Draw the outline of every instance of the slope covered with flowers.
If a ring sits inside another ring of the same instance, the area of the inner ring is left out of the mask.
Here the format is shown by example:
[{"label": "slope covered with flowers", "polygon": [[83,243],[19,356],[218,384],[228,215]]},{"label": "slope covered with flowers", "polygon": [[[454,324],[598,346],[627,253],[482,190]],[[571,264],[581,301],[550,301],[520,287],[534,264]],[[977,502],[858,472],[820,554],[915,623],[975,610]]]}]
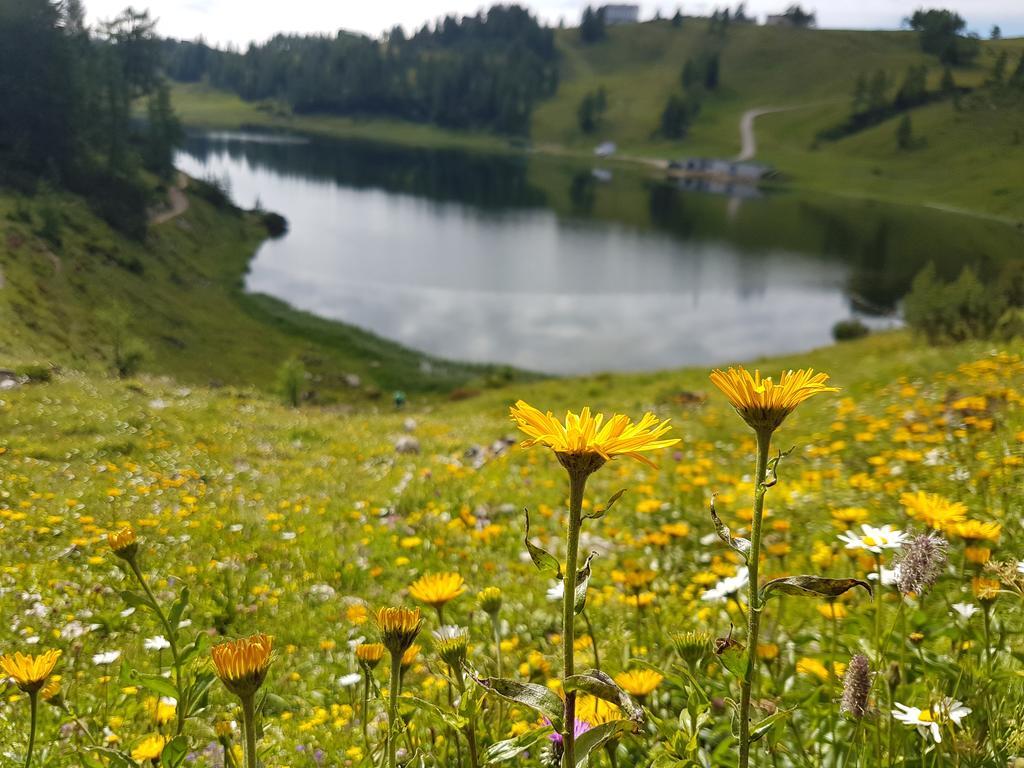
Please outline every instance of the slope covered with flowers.
[{"label": "slope covered with flowers", "polygon": [[[577,667],[598,667],[627,691],[644,715],[636,733],[623,731],[592,753],[591,765],[733,765],[739,682],[727,665],[728,643],[744,641],[746,580],[739,556],[715,537],[708,501],[735,535],[748,535],[755,438],[702,371],[538,382],[456,403],[431,400],[400,411],[291,410],[245,390],[184,390],[168,380],[104,381],[73,374],[0,394],[0,541],[0,654],[62,652],[40,699],[36,765],[151,764],[179,730],[175,703],[161,682],[174,680],[165,629],[145,605],[123,593],[139,592],[130,573],[106,539],[130,525],[137,537],[139,569],[159,604],[169,606],[190,587],[174,626],[181,643],[199,641],[185,673],[214,676],[208,646],[261,632],[273,637],[274,654],[258,697],[261,761],[266,766],[357,766],[379,764],[387,726],[389,665],[370,644],[381,640],[375,617],[380,607],[421,607],[423,624],[402,662],[402,728],[397,759],[425,765],[470,765],[466,723],[472,719],[479,763],[501,757],[491,745],[518,735],[508,765],[542,765],[558,739],[536,711],[486,694],[471,676],[537,683],[560,695],[562,585],[536,568],[523,543],[523,507],[529,508],[531,542],[563,560],[564,471],[541,450],[522,450],[507,411],[518,399],[576,410],[581,406],[671,419],[676,445],[651,455],[658,467],[615,458],[591,478],[582,512],[608,511],[582,528],[580,554],[596,552],[574,644]],[[760,582],[797,574],[865,580],[876,591],[852,590],[830,600],[774,596],[762,620],[753,713],[766,728],[752,748],[754,765],[964,765],[1001,765],[1024,752],[1021,613],[1024,452],[1024,363],[1018,353],[975,345],[919,351],[898,334],[765,365],[761,370],[805,366],[828,370],[840,392],[803,404],[775,434],[775,446],[795,449],[777,465],[778,483],[766,498]],[[242,765],[241,710],[227,688],[209,684],[183,724],[186,766]],[[25,761],[29,696],[12,677],[0,706],[0,760]],[[929,533],[943,537],[945,559],[929,591],[900,586],[919,564],[903,559],[906,543]],[[622,716],[617,706],[581,693],[576,712],[580,734]],[[860,678],[843,691],[846,666],[857,653]],[[449,661],[466,656],[464,691]]]}]

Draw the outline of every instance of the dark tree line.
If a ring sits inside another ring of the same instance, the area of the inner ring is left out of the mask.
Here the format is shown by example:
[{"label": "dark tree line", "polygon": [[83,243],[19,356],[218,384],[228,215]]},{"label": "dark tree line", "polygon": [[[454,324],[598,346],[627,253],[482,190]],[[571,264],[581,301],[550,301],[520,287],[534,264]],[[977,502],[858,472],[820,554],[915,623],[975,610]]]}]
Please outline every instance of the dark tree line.
[{"label": "dark tree line", "polygon": [[[143,179],[144,169],[166,177],[174,171],[171,160],[180,129],[159,76],[159,48],[149,15],[128,10],[94,30],[87,29],[80,0],[0,0],[0,150],[0,182],[31,193],[40,180],[84,194],[100,215],[116,227],[138,236],[144,232],[149,186]],[[149,122],[134,124],[130,115],[134,100],[149,99]]]},{"label": "dark tree line", "polygon": [[201,42],[163,41],[165,69],[172,78],[183,81],[207,80],[214,86],[233,91],[248,100],[280,100],[297,113],[322,113],[359,116],[384,116],[457,128],[482,128],[510,134],[526,134],[534,103],[555,93],[559,78],[553,30],[542,27],[526,9],[516,6],[495,6],[485,13],[459,18],[450,16],[407,37],[400,27],[379,40],[343,32],[333,36],[277,36],[262,45],[250,45],[245,52],[212,48]]}]

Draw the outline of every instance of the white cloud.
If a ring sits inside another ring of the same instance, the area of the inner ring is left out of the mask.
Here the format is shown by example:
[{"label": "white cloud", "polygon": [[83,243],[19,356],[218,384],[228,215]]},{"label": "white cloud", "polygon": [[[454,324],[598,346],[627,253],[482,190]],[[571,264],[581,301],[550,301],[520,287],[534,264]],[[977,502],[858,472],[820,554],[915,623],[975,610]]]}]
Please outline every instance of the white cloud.
[{"label": "white cloud", "polygon": [[[478,0],[378,0],[374,2],[307,0],[291,0],[285,3],[255,3],[249,0],[134,0],[137,7],[147,7],[158,20],[160,34],[189,40],[201,35],[211,42],[244,45],[253,40],[262,41],[277,32],[333,33],[341,28],[377,35],[399,23],[409,31],[446,14],[471,14],[492,4]],[[992,24],[1000,24],[1005,35],[1024,34],[1024,5],[1017,0],[907,0],[906,4],[886,0],[803,0],[804,8],[817,10],[820,27],[896,28],[904,17],[920,6],[951,7],[966,18],[971,29],[986,35]],[[575,0],[533,0],[527,4],[547,22],[554,25],[564,18],[567,24],[574,25],[586,3]],[[699,0],[681,3],[664,1],[640,3],[643,17],[650,18],[657,11],[670,16],[680,4],[688,14],[707,14],[712,8],[728,4],[717,0]],[[85,0],[90,20],[111,18],[129,4],[130,0]],[[793,0],[749,0],[746,5],[748,14],[760,16],[780,11]]]}]

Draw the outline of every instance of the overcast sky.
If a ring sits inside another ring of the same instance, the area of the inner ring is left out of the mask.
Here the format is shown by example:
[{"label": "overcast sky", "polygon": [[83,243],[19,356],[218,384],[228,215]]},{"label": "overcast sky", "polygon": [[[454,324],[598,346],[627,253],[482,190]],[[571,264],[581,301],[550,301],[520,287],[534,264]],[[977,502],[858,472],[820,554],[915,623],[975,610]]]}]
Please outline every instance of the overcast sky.
[{"label": "overcast sky", "polygon": [[[110,18],[127,5],[149,9],[159,20],[158,31],[163,35],[190,40],[202,34],[209,42],[243,44],[264,40],[278,32],[331,33],[343,28],[376,36],[398,23],[410,30],[448,13],[471,14],[493,3],[476,0],[288,0],[281,2],[259,0],[85,0],[91,20]],[[816,10],[819,26],[829,28],[897,28],[901,20],[919,6],[953,8],[966,19],[971,29],[986,36],[994,23],[1000,25],[1005,35],[1024,35],[1024,0],[933,0],[926,2],[895,0],[803,0],[804,8]],[[555,25],[563,18],[568,25],[575,25],[586,2],[571,0],[530,0],[524,3],[548,22]],[[747,13],[760,16],[780,11],[793,0],[747,0]],[[687,15],[705,15],[725,1],[693,0],[680,4]],[[640,2],[642,18],[650,18],[657,11],[670,16],[679,4],[675,2]]]}]

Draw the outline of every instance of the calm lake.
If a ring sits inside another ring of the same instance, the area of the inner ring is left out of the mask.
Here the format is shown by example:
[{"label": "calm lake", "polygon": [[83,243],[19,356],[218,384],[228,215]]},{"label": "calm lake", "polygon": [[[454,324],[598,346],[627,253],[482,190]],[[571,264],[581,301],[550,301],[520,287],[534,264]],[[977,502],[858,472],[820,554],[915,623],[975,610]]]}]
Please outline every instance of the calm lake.
[{"label": "calm lake", "polygon": [[192,176],[224,179],[239,206],[259,204],[288,218],[289,234],[264,243],[251,263],[246,289],[271,295],[309,312],[354,324],[414,348],[448,359],[507,364],[553,373],[651,369],[747,360],[763,355],[800,351],[830,343],[833,323],[856,316],[876,327],[896,324],[899,301],[916,272],[931,259],[946,274],[955,275],[962,263],[992,266],[1020,249],[1022,237],[1008,226],[936,211],[838,199],[732,190],[732,195],[690,190],[646,171],[520,155],[502,156],[254,134],[212,133],[189,136],[178,156],[177,166]]}]

